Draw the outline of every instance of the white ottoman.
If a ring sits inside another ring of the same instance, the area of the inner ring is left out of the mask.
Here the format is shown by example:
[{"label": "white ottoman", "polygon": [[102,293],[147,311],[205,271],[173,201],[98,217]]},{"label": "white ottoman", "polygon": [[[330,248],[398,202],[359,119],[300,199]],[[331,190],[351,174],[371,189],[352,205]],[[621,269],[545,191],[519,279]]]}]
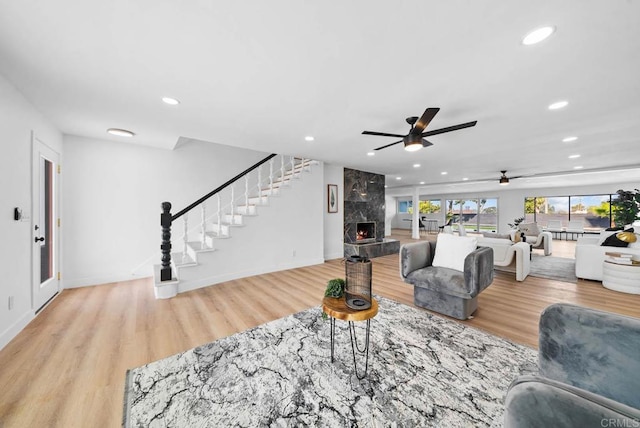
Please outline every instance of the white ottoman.
[{"label": "white ottoman", "polygon": [[630,265],[618,264],[607,261],[603,261],[603,279],[602,283],[604,287],[616,291],[634,294],[640,294],[640,265]]}]

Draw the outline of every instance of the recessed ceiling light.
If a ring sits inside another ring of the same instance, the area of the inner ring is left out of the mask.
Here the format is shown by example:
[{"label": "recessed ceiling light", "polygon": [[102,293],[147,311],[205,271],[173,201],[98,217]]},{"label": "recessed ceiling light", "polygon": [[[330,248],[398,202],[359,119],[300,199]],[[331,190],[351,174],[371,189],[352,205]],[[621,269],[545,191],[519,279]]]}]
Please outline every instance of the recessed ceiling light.
[{"label": "recessed ceiling light", "polygon": [[110,128],[106,130],[109,134],[123,137],[133,137],[135,134],[133,132],[123,129],[114,128]]},{"label": "recessed ceiling light", "polygon": [[574,166],[573,169],[581,169],[584,167],[582,166]]},{"label": "recessed ceiling light", "polygon": [[464,181],[468,181],[470,179],[466,177],[465,177],[461,179]]},{"label": "recessed ceiling light", "polygon": [[441,175],[445,175],[449,174],[445,171],[441,172]]},{"label": "recessed ceiling light", "polygon": [[564,142],[572,142],[577,140],[579,138],[576,136],[568,136],[570,137],[566,137],[561,141]]},{"label": "recessed ceiling light", "polygon": [[525,45],[533,45],[539,43],[549,37],[555,31],[555,27],[551,26],[546,26],[537,29],[530,32],[523,38],[522,43]]},{"label": "recessed ceiling light", "polygon": [[556,110],[561,109],[567,106],[568,105],[568,101],[564,100],[556,102],[555,102],[548,106],[548,109],[551,110]]},{"label": "recessed ceiling light", "polygon": [[396,176],[396,180],[401,180],[402,178],[398,176],[397,178]]},{"label": "recessed ceiling light", "polygon": [[568,156],[569,159],[575,159],[580,157],[580,154],[576,154]]},{"label": "recessed ceiling light", "polygon": [[416,168],[418,168],[422,165],[415,163],[417,164],[413,164],[413,167]]},{"label": "recessed ceiling light", "polygon": [[387,184],[386,186],[385,184],[384,188],[388,188]]},{"label": "recessed ceiling light", "polygon": [[169,105],[177,105],[181,103],[176,99],[169,97],[163,97],[162,100],[165,103]]},{"label": "recessed ceiling light", "polygon": [[312,142],[310,141],[314,141],[314,137],[312,136],[306,136],[305,139],[305,141]]},{"label": "recessed ceiling light", "polygon": [[375,156],[375,152],[369,152],[368,151],[367,156]]},{"label": "recessed ceiling light", "polygon": [[426,182],[422,181],[418,184],[424,185],[425,183]]}]

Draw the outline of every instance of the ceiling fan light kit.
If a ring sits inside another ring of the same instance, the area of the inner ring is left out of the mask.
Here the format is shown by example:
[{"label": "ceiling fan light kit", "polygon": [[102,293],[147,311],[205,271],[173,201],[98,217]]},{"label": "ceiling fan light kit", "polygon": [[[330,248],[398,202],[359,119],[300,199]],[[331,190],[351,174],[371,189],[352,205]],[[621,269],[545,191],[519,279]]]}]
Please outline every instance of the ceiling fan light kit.
[{"label": "ceiling fan light kit", "polygon": [[409,134],[403,138],[404,144],[404,148],[406,151],[413,152],[419,150],[423,147],[422,139],[420,135],[413,135]]},{"label": "ceiling fan light kit", "polygon": [[499,180],[499,184],[504,186],[509,184],[509,179],[506,175],[506,170],[502,171],[501,170],[502,175]]}]

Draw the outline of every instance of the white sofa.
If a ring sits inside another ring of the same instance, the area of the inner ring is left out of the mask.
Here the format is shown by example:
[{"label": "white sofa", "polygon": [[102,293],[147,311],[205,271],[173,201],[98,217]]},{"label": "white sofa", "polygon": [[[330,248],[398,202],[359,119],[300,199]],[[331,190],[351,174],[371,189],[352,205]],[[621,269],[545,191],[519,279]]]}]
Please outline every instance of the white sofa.
[{"label": "white sofa", "polygon": [[492,248],[494,253],[494,266],[499,266],[501,267],[508,266],[515,262],[515,271],[516,281],[524,281],[530,272],[530,248],[529,244],[524,242],[514,243],[508,239],[496,238],[478,237],[478,246],[483,246]]},{"label": "white sofa", "polygon": [[575,273],[577,278],[602,281],[603,277],[603,263],[606,257],[605,252],[615,252],[632,254],[640,258],[640,241],[630,245],[629,247],[620,247],[602,246],[601,244],[606,237],[616,232],[603,231],[599,236],[587,236],[579,237],[576,243],[575,254]]}]

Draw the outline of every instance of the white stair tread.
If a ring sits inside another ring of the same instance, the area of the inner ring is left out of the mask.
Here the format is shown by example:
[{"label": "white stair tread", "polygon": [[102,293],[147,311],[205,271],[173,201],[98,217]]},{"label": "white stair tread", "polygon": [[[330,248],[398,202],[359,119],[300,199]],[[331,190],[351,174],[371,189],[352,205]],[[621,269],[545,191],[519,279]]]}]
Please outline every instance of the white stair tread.
[{"label": "white stair tread", "polygon": [[188,242],[188,244],[194,251],[199,252],[209,252],[214,251],[217,249],[206,246],[206,244],[204,248],[202,246],[202,242],[200,241],[192,241]]},{"label": "white stair tread", "polygon": [[226,239],[230,238],[230,235],[226,234],[222,234],[218,235],[217,232],[212,231],[208,231],[208,232],[204,233],[208,236],[215,239]]},{"label": "white stair tread", "polygon": [[173,253],[172,255],[172,259],[175,266],[178,267],[196,266],[197,262],[194,260],[188,255],[184,256],[183,253]]}]

